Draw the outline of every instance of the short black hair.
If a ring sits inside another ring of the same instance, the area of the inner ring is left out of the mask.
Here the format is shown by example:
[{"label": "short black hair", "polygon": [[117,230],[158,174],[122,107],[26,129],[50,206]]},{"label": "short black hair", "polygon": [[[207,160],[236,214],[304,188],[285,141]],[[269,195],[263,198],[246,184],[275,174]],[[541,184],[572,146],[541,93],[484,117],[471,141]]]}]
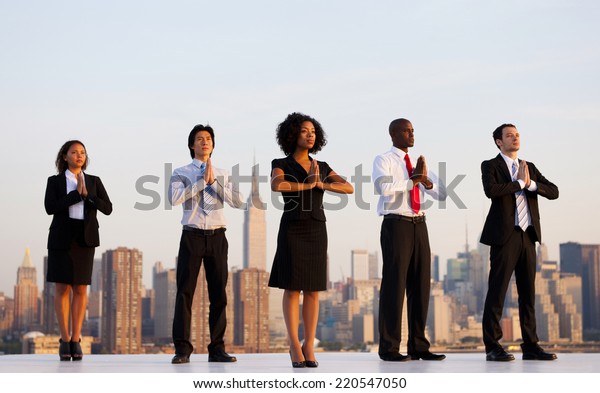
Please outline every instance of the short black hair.
[{"label": "short black hair", "polygon": [[503,129],[507,127],[511,127],[516,128],[516,126],[510,123],[504,123],[498,127],[493,131],[493,135],[494,145],[500,149],[500,148],[496,142],[496,140],[502,140],[502,137]]},{"label": "short black hair", "polygon": [[82,171],[86,169],[89,162],[89,157],[87,153],[87,150],[85,146],[81,141],[77,140],[69,140],[63,144],[58,153],[56,158],[55,165],[57,170],[59,174],[65,172],[68,168],[68,163],[64,160],[71,146],[75,144],[80,144],[84,149],[86,153],[85,161],[82,167]]},{"label": "short black hair", "polygon": [[308,121],[312,123],[315,128],[315,143],[308,153],[315,153],[321,150],[327,143],[326,135],[320,123],[312,117],[298,112],[290,113],[283,122],[279,124],[276,130],[276,140],[282,151],[287,155],[294,153],[300,133],[302,123]]},{"label": "short black hair", "polygon": [[213,128],[208,125],[205,126],[201,124],[197,124],[190,132],[188,138],[188,148],[192,159],[194,159],[195,155],[193,147],[197,133],[201,131],[206,131],[211,135],[213,151],[215,146],[215,140]]}]

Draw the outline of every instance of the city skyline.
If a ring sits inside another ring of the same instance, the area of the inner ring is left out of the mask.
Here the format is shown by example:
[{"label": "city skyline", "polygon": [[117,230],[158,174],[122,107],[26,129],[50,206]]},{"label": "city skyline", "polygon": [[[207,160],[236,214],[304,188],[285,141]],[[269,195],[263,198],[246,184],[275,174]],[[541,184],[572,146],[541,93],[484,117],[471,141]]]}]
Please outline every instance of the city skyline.
[{"label": "city skyline", "polygon": [[[0,290],[10,295],[24,251],[28,247],[41,284],[49,221],[43,207],[44,189],[60,144],[70,138],[82,139],[90,156],[89,173],[100,176],[114,205],[113,215],[99,217],[101,246],[96,250],[96,259],[105,251],[127,245],[144,251],[143,282],[149,287],[154,262],[162,261],[166,268],[174,267],[180,231],[180,209],[166,209],[163,189],[168,179],[167,169],[188,164],[187,134],[195,124],[209,122],[215,129],[214,165],[232,171],[238,165],[240,175],[250,176],[255,161],[262,176],[269,176],[271,160],[282,156],[275,141],[275,128],[289,112],[303,111],[319,119],[328,135],[328,144],[314,158],[328,162],[335,171],[349,178],[357,173],[370,177],[373,158],[392,146],[386,127],[393,118],[407,117],[416,128],[414,154],[424,154],[431,170],[445,170],[448,184],[464,175],[454,189],[467,209],[450,201],[444,210],[437,205],[427,211],[432,252],[446,262],[465,243],[465,226],[471,248],[475,248],[490,201],[483,195],[479,164],[497,154],[490,134],[504,121],[516,124],[523,138],[519,156],[540,165],[544,175],[561,189],[557,201],[540,200],[543,237],[550,259],[559,260],[559,244],[572,241],[593,245],[600,242],[600,211],[593,208],[600,185],[589,181],[586,168],[600,168],[600,156],[596,152],[600,123],[599,28],[600,5],[593,1],[548,1],[432,2],[384,1],[367,6],[359,1],[303,2],[172,2],[82,3],[65,0],[54,4],[7,2],[0,4],[0,43],[4,53],[0,71],[3,147],[0,164],[5,186],[0,201],[4,222],[0,234],[3,262],[0,266]],[[344,210],[326,210],[332,280],[350,276],[350,249],[378,252],[381,220],[375,213],[376,196],[368,184],[360,194],[370,210],[352,196]],[[272,262],[280,213],[266,180],[259,184],[266,208],[267,272]],[[243,211],[227,209],[230,266],[243,267]],[[160,196],[160,205],[152,210],[135,209],[136,204],[149,204],[153,198],[139,192],[139,179],[151,180],[145,187]],[[574,225],[567,218],[583,208],[587,216]],[[246,198],[252,189],[248,182],[240,189]],[[339,197],[326,194],[325,202],[338,203]]]},{"label": "city skyline", "polygon": [[[135,249],[120,248],[106,251],[102,256],[102,268],[97,270],[92,278],[94,288],[90,295],[99,290],[100,304],[90,305],[88,322],[84,323],[87,345],[96,344],[95,353],[163,353],[171,351],[169,328],[175,282],[175,269],[165,270],[159,262],[153,266],[154,273],[153,286],[144,290],[140,282],[143,251]],[[600,328],[597,302],[600,285],[595,274],[600,268],[600,245],[582,245],[578,243],[562,243],[561,248],[562,271],[557,262],[545,260],[546,250],[541,246],[536,250],[539,263],[536,284],[536,316],[540,341],[566,348],[585,348],[596,351]],[[457,258],[448,260],[449,274],[441,281],[433,281],[428,322],[428,334],[433,345],[444,347],[449,351],[477,351],[481,345],[482,333],[480,321],[483,309],[482,298],[486,290],[485,267],[489,251],[487,245],[474,250],[457,252]],[[329,289],[320,296],[319,319],[317,334],[324,350],[372,350],[377,344],[378,303],[380,279],[369,278],[365,250],[353,250],[356,277],[340,282],[330,282]],[[285,335],[277,325],[281,312],[278,308],[270,309],[267,282],[269,273],[252,267],[245,269],[231,268],[227,290],[229,302],[227,310],[228,327],[225,339],[236,353],[277,352],[286,348]],[[0,332],[7,337],[22,337],[23,351],[36,347],[44,353],[57,349],[57,325],[46,318],[48,312],[53,316],[51,295],[45,286],[39,290],[31,280],[37,273],[26,254],[19,269],[19,279],[15,286],[15,299],[0,295]],[[201,269],[194,299],[192,334],[196,353],[204,353],[208,338],[207,319],[208,303],[205,278]],[[502,319],[505,343],[514,343],[521,340],[516,286],[513,279],[508,292]],[[29,317],[20,322],[20,315]],[[402,341],[406,344],[405,328]]]}]

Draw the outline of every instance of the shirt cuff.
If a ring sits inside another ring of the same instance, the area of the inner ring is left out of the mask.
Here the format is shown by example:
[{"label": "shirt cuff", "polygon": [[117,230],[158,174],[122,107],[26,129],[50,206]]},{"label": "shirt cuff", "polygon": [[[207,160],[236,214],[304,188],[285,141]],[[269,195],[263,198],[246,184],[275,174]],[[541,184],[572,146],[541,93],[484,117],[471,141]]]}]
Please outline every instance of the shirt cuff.
[{"label": "shirt cuff", "polygon": [[531,179],[530,185],[527,189],[528,191],[532,191],[533,192],[537,191],[538,187],[536,182],[532,180]]}]

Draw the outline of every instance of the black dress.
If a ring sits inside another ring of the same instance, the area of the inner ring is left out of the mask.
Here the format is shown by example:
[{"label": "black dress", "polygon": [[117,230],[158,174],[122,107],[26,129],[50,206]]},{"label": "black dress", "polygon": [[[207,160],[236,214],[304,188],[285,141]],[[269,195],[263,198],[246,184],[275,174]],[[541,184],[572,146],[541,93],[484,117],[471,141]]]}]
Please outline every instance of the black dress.
[{"label": "black dress", "polygon": [[[277,248],[272,267],[268,286],[284,289],[310,291],[322,291],[327,289],[327,241],[326,220],[322,204],[324,191],[317,188],[298,192],[282,192],[284,203],[284,212],[281,219],[277,242]],[[272,160],[272,168],[280,168],[284,171],[286,181],[303,183],[308,176],[308,172],[291,156],[281,159]],[[332,170],[326,162],[318,162],[321,181],[325,183]]]}]

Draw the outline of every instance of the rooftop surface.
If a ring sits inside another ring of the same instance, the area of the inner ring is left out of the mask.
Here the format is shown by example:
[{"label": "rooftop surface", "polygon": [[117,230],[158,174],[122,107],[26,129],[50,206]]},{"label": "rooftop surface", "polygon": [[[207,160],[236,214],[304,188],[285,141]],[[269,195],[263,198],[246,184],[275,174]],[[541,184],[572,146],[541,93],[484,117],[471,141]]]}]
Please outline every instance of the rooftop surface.
[{"label": "rooftop surface", "polygon": [[0,356],[0,373],[237,373],[242,374],[267,373],[312,374],[330,373],[341,374],[364,373],[380,374],[385,373],[600,373],[600,353],[558,353],[558,359],[554,361],[522,361],[520,353],[514,352],[516,360],[511,362],[487,362],[483,353],[450,353],[445,360],[436,362],[426,361],[410,361],[397,363],[381,361],[375,353],[338,352],[317,353],[319,368],[292,369],[289,354],[236,354],[238,360],[235,364],[207,363],[207,354],[193,354],[189,364],[173,365],[170,362],[172,355],[85,355],[81,362],[60,362],[57,355],[8,355]]}]

